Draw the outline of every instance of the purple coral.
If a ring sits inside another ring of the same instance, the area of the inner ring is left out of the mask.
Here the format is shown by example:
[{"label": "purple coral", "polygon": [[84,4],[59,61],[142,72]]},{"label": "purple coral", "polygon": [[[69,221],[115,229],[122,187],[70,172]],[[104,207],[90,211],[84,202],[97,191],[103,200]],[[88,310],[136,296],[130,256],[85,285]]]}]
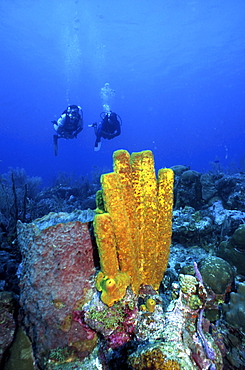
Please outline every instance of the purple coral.
[{"label": "purple coral", "polygon": [[82,326],[85,331],[87,335],[87,339],[93,339],[95,334],[95,331],[93,330],[85,323],[84,318],[84,311],[82,311],[76,310],[72,312],[72,316],[74,321],[76,321]]},{"label": "purple coral", "polygon": [[137,314],[138,310],[135,306],[134,309],[130,309],[127,304],[125,307],[124,314],[124,319],[123,321],[114,332],[109,335],[105,337],[110,348],[116,348],[124,344],[133,339],[133,338],[135,334],[135,330]]},{"label": "purple coral", "polygon": [[198,333],[201,339],[207,356],[210,360],[214,360],[215,358],[215,353],[213,349],[209,346],[206,338],[204,334],[202,329],[202,325],[203,315],[204,310],[203,307],[200,311],[198,320],[197,325],[197,327]]},{"label": "purple coral", "polygon": [[[215,361],[215,353],[212,347],[210,347],[206,338],[203,332],[202,325],[204,308],[201,308],[199,313],[199,317],[197,323],[197,331],[202,342],[203,347],[204,347],[207,358],[213,361],[214,359]],[[196,262],[194,262],[194,268],[196,277],[199,282],[203,285],[204,285],[202,276],[199,270]],[[214,364],[212,364],[210,368],[210,370],[215,370],[216,368]]]},{"label": "purple coral", "polygon": [[199,270],[196,262],[194,262],[194,268],[196,277],[198,281],[202,284],[203,284],[203,281],[202,276]]},{"label": "purple coral", "polygon": [[132,340],[132,334],[124,332],[125,331],[116,331],[105,337],[106,341],[107,339],[107,344],[108,344],[110,348],[114,349],[126,343],[131,340]]}]

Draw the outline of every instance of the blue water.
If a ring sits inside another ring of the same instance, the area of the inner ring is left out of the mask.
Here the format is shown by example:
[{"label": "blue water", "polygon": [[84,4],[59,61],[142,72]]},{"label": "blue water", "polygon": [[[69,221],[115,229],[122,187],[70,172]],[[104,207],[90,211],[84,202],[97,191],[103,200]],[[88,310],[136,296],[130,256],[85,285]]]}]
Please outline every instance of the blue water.
[{"label": "blue water", "polygon": [[[96,167],[111,169],[113,151],[122,148],[131,152],[151,149],[154,153],[157,168],[181,164],[188,165],[194,170],[202,172],[211,169],[213,161],[218,161],[223,168],[245,168],[244,156],[245,120],[245,0],[126,0],[122,1],[104,0],[1,0],[0,7],[1,22],[0,27],[1,47],[0,70],[1,91],[0,104],[0,174],[8,171],[9,167],[25,169],[29,176],[41,176],[47,184],[61,171],[72,172],[78,175],[87,175]],[[113,140],[103,140],[100,152],[94,152],[94,132],[87,125],[99,120],[103,102],[99,90],[108,82],[116,95],[110,102],[110,107],[120,115],[123,122],[121,135]],[[54,156],[52,138],[54,132],[51,121],[58,118],[68,104],[80,104],[83,110],[85,128],[75,140],[60,140],[58,157]]]}]

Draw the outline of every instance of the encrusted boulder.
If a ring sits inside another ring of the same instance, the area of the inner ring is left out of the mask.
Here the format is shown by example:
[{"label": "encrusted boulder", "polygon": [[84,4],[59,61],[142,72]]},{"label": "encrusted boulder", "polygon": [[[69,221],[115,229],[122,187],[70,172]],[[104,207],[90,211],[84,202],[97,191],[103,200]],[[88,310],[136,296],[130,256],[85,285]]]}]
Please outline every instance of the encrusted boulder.
[{"label": "encrusted boulder", "polygon": [[241,224],[235,231],[232,238],[234,243],[240,251],[245,252],[245,224]]},{"label": "encrusted boulder", "polygon": [[21,327],[19,327],[16,332],[14,340],[11,346],[7,360],[4,367],[4,370],[36,370],[35,366],[35,362],[32,349],[31,343],[29,339],[26,334]]},{"label": "encrusted boulder", "polygon": [[204,281],[207,286],[211,288],[214,293],[220,295],[224,295],[226,292],[231,290],[231,286],[234,280],[234,270],[230,264],[226,261],[221,258],[214,256],[209,256],[201,260],[199,266],[200,272]]},{"label": "encrusted boulder", "polygon": [[217,189],[215,185],[217,180],[219,180],[223,175],[220,173],[216,174],[211,172],[208,172],[201,175],[200,180],[202,187],[202,197],[205,201],[206,202],[211,205],[213,202],[219,200],[218,190]]},{"label": "encrusted boulder", "polygon": [[96,344],[96,336],[86,330],[86,326],[76,320],[76,314],[85,302],[90,300],[93,293],[95,268],[94,249],[91,240],[89,228],[89,222],[81,222],[85,220],[90,222],[93,218],[93,211],[76,211],[71,214],[61,213],[56,214],[52,213],[29,224],[18,223],[18,240],[23,258],[23,266],[20,281],[20,301],[22,322],[34,348],[34,355],[39,368],[46,369],[47,365],[57,361],[61,358],[65,361],[84,358],[91,352]]},{"label": "encrusted boulder", "polygon": [[222,200],[225,207],[225,208],[230,209],[236,209],[240,210],[244,212],[245,210],[245,184],[244,186],[245,181],[245,177],[244,173],[240,173],[232,175],[227,175],[222,178],[216,182],[216,186],[219,195]]},{"label": "encrusted boulder", "polygon": [[182,175],[184,172],[189,170],[190,168],[189,166],[181,165],[175,165],[170,168],[174,171],[175,177],[175,179]]},{"label": "encrusted boulder", "polygon": [[173,223],[172,230],[173,232],[172,241],[181,243],[185,245],[193,245],[201,242],[207,244],[215,241],[215,237],[213,234],[213,224],[212,220],[209,216],[205,215],[200,211],[197,211],[193,208],[185,205],[184,209],[178,210],[173,211]]},{"label": "encrusted boulder", "polygon": [[245,233],[245,225],[243,224],[237,228],[232,236],[227,240],[222,241],[219,246],[218,251],[218,255],[228,261],[236,267],[238,274],[240,274],[245,275],[245,239],[244,241]]},{"label": "encrusted boulder", "polygon": [[182,208],[188,206],[192,207],[196,209],[200,209],[203,204],[202,193],[202,189],[200,179],[201,174],[195,171],[191,170],[187,170],[182,172],[179,177],[175,178],[175,202],[174,207],[175,209]]},{"label": "encrusted boulder", "polygon": [[232,326],[236,328],[241,329],[244,333],[245,331],[245,283],[239,283],[238,285],[237,292],[232,292],[230,295],[230,300],[228,304],[223,304],[223,310],[225,314],[226,321]]}]

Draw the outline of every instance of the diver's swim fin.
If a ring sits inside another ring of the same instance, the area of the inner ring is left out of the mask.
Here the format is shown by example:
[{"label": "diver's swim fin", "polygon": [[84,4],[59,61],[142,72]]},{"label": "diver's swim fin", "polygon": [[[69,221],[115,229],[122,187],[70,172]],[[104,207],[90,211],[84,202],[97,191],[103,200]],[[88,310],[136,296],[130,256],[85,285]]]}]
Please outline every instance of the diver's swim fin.
[{"label": "diver's swim fin", "polygon": [[94,151],[99,151],[101,147],[101,142],[98,142],[96,147],[95,145],[94,147]]},{"label": "diver's swim fin", "polygon": [[54,150],[54,153],[56,157],[58,154],[58,135],[53,135]]}]

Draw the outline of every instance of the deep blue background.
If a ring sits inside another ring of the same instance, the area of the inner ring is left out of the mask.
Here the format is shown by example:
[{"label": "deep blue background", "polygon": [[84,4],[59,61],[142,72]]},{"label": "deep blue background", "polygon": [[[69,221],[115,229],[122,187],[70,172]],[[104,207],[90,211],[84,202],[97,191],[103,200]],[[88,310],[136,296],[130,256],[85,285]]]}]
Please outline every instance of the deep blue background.
[{"label": "deep blue background", "polygon": [[[244,40],[245,0],[117,0],[1,0],[0,7],[1,22],[0,27],[1,47],[0,70],[1,95],[0,100],[0,173],[7,172],[9,167],[23,167],[29,176],[41,176],[46,184],[60,171],[74,172],[78,175],[85,175],[98,166],[111,168],[113,151],[122,148],[132,151],[153,150],[157,168],[181,164],[190,165],[193,170],[204,171],[211,169],[211,162],[218,161],[225,168],[245,168],[245,44]],[[94,132],[87,125],[97,120],[102,109],[100,90],[107,81],[117,94],[111,104],[111,108],[122,116],[122,135],[110,141],[104,140],[100,152],[93,152]],[[53,155],[52,137],[54,133],[51,121],[58,117],[68,104],[81,104],[84,113],[85,127],[77,140],[60,140],[58,158]]]}]

